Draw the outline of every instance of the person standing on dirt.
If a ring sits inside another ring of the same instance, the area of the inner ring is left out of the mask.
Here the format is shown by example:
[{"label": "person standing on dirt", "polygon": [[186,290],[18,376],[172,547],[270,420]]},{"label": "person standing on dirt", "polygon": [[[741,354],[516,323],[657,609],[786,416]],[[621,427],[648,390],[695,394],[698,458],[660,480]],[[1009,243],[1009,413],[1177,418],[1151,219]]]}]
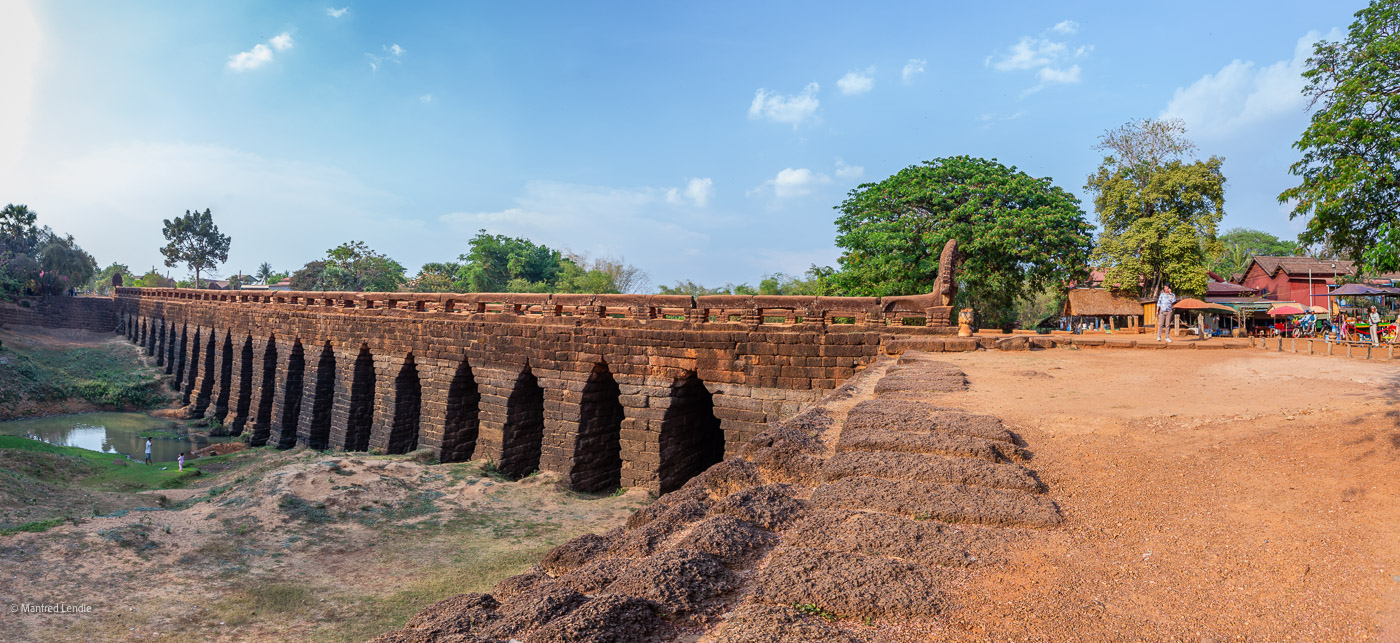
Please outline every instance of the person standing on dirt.
[{"label": "person standing on dirt", "polygon": [[1377,310],[1377,307],[1373,305],[1370,308],[1368,319],[1370,326],[1370,337],[1372,345],[1377,347],[1379,343],[1380,327],[1380,316]]},{"label": "person standing on dirt", "polygon": [[1171,318],[1172,308],[1174,304],[1177,300],[1173,294],[1170,286],[1164,285],[1162,290],[1157,299],[1157,341],[1162,341],[1165,332],[1166,342],[1171,343],[1169,324]]},{"label": "person standing on dirt", "polygon": [[148,437],[145,447],[145,464],[148,465],[152,464],[152,439]]}]

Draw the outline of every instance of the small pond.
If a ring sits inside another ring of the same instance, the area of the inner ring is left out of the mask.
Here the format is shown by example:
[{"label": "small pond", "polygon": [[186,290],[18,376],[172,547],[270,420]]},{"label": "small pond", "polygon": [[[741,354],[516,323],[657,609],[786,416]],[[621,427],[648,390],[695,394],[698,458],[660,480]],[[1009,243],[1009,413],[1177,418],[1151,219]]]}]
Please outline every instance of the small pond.
[{"label": "small pond", "polygon": [[[94,412],[0,421],[0,434],[28,437],[56,445],[78,447],[99,452],[124,454],[138,461],[144,461],[145,439],[138,434],[147,430],[167,429],[173,425],[173,420],[156,418],[140,413]],[[152,461],[175,461],[180,452],[188,453],[211,444],[238,440],[232,437],[209,438],[193,435],[182,439],[152,439]]]}]

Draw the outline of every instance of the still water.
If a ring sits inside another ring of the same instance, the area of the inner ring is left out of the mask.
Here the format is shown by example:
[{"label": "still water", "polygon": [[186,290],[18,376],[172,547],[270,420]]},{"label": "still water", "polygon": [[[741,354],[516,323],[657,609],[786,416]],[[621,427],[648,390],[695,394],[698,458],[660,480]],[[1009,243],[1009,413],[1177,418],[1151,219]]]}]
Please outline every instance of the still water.
[{"label": "still water", "polygon": [[[24,436],[56,445],[78,447],[100,452],[125,454],[138,461],[144,461],[145,439],[139,436],[139,432],[150,429],[161,429],[171,426],[171,420],[155,418],[139,413],[93,412],[4,421],[0,421],[0,434]],[[207,438],[200,436],[191,436],[183,439],[152,439],[152,461],[175,461],[180,452],[188,453],[213,443],[237,440],[229,437]]]}]

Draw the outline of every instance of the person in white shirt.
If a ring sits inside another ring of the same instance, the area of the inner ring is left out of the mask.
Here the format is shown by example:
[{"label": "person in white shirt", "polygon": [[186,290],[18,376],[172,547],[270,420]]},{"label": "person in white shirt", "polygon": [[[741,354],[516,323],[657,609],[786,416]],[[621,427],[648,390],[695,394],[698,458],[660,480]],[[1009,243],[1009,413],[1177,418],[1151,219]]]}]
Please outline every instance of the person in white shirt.
[{"label": "person in white shirt", "polygon": [[1380,317],[1376,306],[1371,306],[1368,318],[1370,325],[1370,336],[1373,346],[1378,346],[1381,327],[1380,326]]},{"label": "person in white shirt", "polygon": [[1173,294],[1170,286],[1163,286],[1163,290],[1159,295],[1157,299],[1157,335],[1156,340],[1161,342],[1165,334],[1166,342],[1171,343],[1169,324],[1171,318],[1172,308],[1174,304],[1177,300]]}]

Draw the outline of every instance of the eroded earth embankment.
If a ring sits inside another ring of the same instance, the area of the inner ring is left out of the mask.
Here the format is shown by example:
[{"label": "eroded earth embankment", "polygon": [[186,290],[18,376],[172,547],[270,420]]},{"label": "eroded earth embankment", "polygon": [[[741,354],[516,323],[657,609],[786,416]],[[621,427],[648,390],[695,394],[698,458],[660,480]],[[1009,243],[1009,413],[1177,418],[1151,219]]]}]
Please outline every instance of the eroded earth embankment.
[{"label": "eroded earth embankment", "polygon": [[682,638],[721,642],[788,641],[878,641],[897,637],[902,625],[935,617],[945,605],[945,590],[976,566],[994,562],[1016,542],[1034,538],[1063,521],[1061,511],[1026,463],[1025,445],[996,418],[938,406],[938,395],[967,389],[963,371],[920,352],[878,362],[799,415],[770,428],[744,445],[737,454],[631,516],[625,527],[577,538],[552,550],[535,569],[502,582],[489,594],[462,594],[430,606],[378,641],[658,641]]}]

